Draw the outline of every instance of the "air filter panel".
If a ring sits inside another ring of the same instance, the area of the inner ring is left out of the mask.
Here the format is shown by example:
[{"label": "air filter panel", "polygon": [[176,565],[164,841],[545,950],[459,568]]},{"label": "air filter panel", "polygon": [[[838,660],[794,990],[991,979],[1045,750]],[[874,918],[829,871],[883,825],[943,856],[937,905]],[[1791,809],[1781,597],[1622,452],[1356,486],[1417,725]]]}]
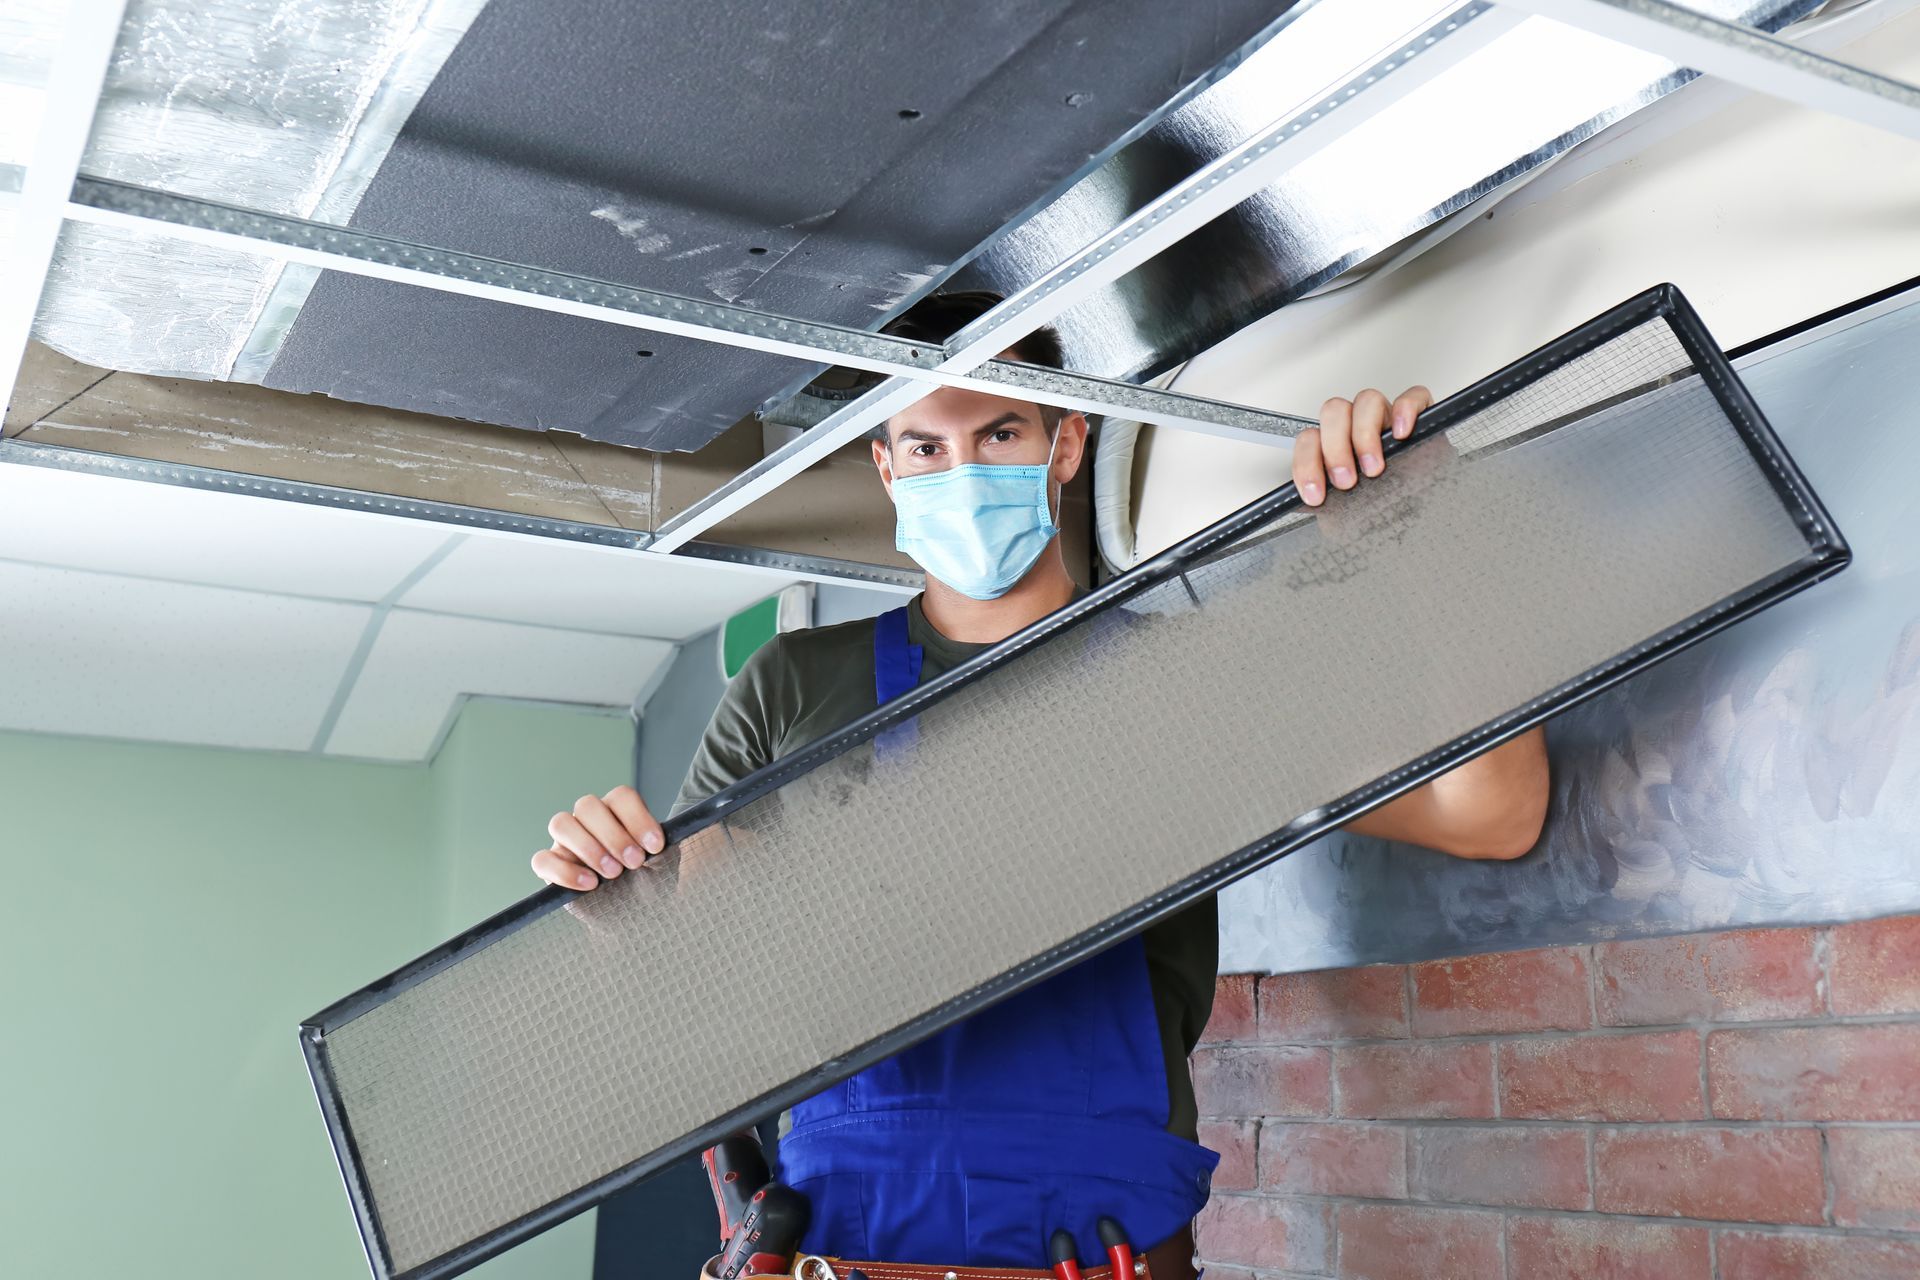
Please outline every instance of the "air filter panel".
[{"label": "air filter panel", "polygon": [[1677,290],[1660,285],[1426,411],[1409,441],[1389,443],[1387,472],[1311,511],[1286,486],[937,680],[679,816],[663,859],[584,896],[549,889],[316,1017],[302,1035],[376,1275],[448,1276],[677,1159],[1094,952],[1665,655],[1844,566],[1848,549]]}]

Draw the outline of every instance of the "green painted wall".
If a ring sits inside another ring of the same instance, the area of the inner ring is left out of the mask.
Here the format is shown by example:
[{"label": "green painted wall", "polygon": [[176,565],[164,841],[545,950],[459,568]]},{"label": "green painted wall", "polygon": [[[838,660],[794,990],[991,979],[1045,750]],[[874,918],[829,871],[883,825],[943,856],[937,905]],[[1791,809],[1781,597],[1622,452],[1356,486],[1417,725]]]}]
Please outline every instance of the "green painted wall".
[{"label": "green painted wall", "polygon": [[[470,700],[430,766],[353,763],[302,756],[0,731],[0,1150],[0,1274],[45,1280],[273,1275],[278,1280],[340,1280],[368,1274],[295,1039],[298,1020],[538,887],[527,865],[553,812],[630,778],[631,724],[623,713]],[[487,1280],[589,1280],[593,1230],[589,1212],[471,1273]]]}]

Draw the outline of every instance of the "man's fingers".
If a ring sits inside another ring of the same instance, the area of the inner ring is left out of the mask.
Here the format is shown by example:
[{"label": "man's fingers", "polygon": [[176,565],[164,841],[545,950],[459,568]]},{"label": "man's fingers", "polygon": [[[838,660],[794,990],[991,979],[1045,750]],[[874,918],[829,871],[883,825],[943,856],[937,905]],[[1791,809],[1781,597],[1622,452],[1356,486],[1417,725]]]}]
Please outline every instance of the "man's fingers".
[{"label": "man's fingers", "polygon": [[1319,452],[1324,462],[1327,481],[1332,487],[1344,490],[1352,488],[1357,481],[1352,445],[1353,402],[1335,396],[1322,406],[1319,435]]},{"label": "man's fingers", "polygon": [[646,856],[665,849],[665,833],[633,786],[622,784],[604,796],[583,795],[569,812],[555,813],[547,828],[553,846],[535,853],[530,860],[535,874],[548,883],[578,890],[590,889],[644,863]]},{"label": "man's fingers", "polygon": [[1393,403],[1391,416],[1393,437],[1404,438],[1411,433],[1417,414],[1431,405],[1433,401],[1432,392],[1425,385],[1417,384],[1405,390]]},{"label": "man's fingers", "polygon": [[576,890],[593,889],[599,882],[598,878],[570,856],[555,848],[549,848],[535,853],[530,861],[536,876],[549,883]]},{"label": "man's fingers", "polygon": [[666,842],[662,825],[653,817],[637,791],[629,785],[621,785],[608,793],[604,800],[631,839],[648,854],[658,854],[664,850]]},{"label": "man's fingers", "polygon": [[1292,457],[1292,479],[1303,501],[1310,506],[1318,506],[1324,496],[1324,475],[1321,459],[1320,442],[1321,428],[1305,428],[1295,436]]},{"label": "man's fingers", "polygon": [[620,864],[603,842],[572,813],[558,813],[549,823],[549,835],[554,839],[554,847],[575,857],[587,868],[607,878],[615,877],[620,869]]},{"label": "man's fingers", "polygon": [[1384,456],[1381,445],[1382,430],[1386,423],[1390,407],[1385,394],[1376,389],[1368,388],[1360,393],[1353,402],[1351,429],[1351,447],[1356,455],[1361,472],[1368,477],[1379,475],[1384,468]]},{"label": "man's fingers", "polygon": [[[609,878],[617,876],[623,868],[637,867],[643,858],[633,839],[602,798],[589,793],[576,801],[573,813],[607,852],[600,869]],[[611,867],[604,865],[604,861],[611,861]]]}]

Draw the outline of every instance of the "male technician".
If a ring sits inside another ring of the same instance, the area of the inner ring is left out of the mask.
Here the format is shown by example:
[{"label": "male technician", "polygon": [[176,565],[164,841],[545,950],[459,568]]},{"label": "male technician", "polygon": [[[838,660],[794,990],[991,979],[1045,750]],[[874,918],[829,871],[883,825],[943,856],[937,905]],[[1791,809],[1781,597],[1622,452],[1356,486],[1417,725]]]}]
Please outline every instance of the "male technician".
[{"label": "male technician", "polygon": [[[814,1216],[803,1249],[855,1260],[1045,1270],[1047,1239],[1060,1226],[1074,1232],[1085,1264],[1105,1261],[1094,1227],[1098,1215],[1118,1220],[1158,1280],[1193,1280],[1191,1221],[1205,1203],[1218,1154],[1198,1144],[1189,1056],[1210,1013],[1217,967],[1217,910],[1212,897],[794,1106],[778,1151],[780,1179],[808,1195]],[[1081,466],[1088,430],[1084,415],[970,390],[941,388],[891,417],[872,444],[874,462],[898,513],[898,545],[928,572],[925,592],[883,617],[779,635],[759,650],[730,684],[690,767],[677,812],[1040,620],[1082,593],[1067,573],[1057,536],[1058,492]],[[1542,731],[1537,727],[1350,821],[1344,828],[1482,860],[1516,858],[1535,844],[1547,809],[1548,773]],[[1391,403],[1377,389],[1323,404],[1319,427],[1300,433],[1292,477],[1307,505],[1383,470],[1382,431],[1404,438],[1432,396],[1416,385]],[[552,847],[533,855],[534,872],[553,884],[588,890],[664,848],[663,832],[632,787],[622,786],[552,818]],[[999,300],[988,293],[929,297],[886,328],[897,335],[941,343]],[[1059,339],[1044,329],[1009,347],[1005,357],[1060,368]],[[1329,686],[1301,715],[1341,715],[1341,689]]]}]

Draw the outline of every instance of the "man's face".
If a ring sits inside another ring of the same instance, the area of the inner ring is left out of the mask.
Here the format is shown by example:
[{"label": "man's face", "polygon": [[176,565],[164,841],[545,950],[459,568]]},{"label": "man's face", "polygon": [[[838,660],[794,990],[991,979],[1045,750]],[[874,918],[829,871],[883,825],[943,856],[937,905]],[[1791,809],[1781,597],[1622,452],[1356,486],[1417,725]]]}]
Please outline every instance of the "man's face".
[{"label": "man's face", "polygon": [[1078,470],[1087,430],[1083,415],[1067,413],[1057,427],[1060,437],[1056,445],[1051,439],[1037,404],[960,388],[942,387],[894,415],[888,424],[889,442],[873,441],[873,458],[891,495],[891,478],[925,474],[971,463],[1022,465],[1046,464],[1052,445],[1053,461],[1052,480],[1062,484]]}]

